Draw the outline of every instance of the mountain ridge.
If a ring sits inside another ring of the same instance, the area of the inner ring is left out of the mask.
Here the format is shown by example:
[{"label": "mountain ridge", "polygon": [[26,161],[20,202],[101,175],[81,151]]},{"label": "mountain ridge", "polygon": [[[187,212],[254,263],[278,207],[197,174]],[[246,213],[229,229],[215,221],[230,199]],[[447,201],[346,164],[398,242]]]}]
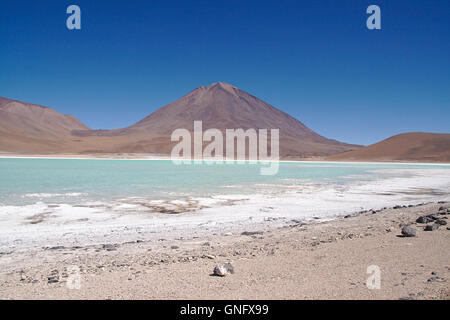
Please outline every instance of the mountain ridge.
[{"label": "mountain ridge", "polygon": [[[124,128],[109,130],[91,130],[74,116],[62,114],[53,109],[5,98],[0,98],[0,151],[19,152],[35,152],[45,145],[42,151],[58,153],[66,152],[73,153],[152,153],[169,154],[174,144],[170,140],[171,133],[176,129],[183,128],[192,131],[194,121],[202,121],[204,130],[214,128],[223,131],[227,129],[280,129],[280,155],[284,157],[307,157],[326,156],[359,148],[360,146],[345,143],[323,137],[312,130],[298,120],[277,108],[234,86],[223,82],[216,82],[206,86],[200,86],[177,100],[164,106],[132,125]],[[15,148],[13,141],[18,141],[20,147]],[[31,146],[26,147],[28,138]]]},{"label": "mountain ridge", "polygon": [[395,135],[374,144],[355,150],[331,156],[327,158],[328,160],[339,161],[401,161],[444,162],[450,162],[450,134],[442,133],[416,132],[409,132]]},{"label": "mountain ridge", "polygon": [[[133,152],[138,147],[139,151],[150,150],[151,141],[146,141],[145,136],[160,137],[166,137],[170,142],[170,135],[176,129],[183,128],[192,132],[194,121],[202,120],[204,130],[215,128],[223,132],[227,129],[280,129],[280,154],[287,156],[297,156],[304,157],[329,155],[354,149],[360,146],[353,145],[326,138],[314,132],[298,120],[284,112],[250,94],[236,87],[223,82],[217,82],[210,85],[198,87],[179,99],[162,107],[136,123],[124,128],[112,130],[76,130],[71,133],[75,136],[84,138],[93,137],[121,137],[130,136],[141,137],[136,145],[122,144],[119,149],[115,147],[114,152],[122,151]],[[170,149],[166,148],[164,153],[170,153]]]}]

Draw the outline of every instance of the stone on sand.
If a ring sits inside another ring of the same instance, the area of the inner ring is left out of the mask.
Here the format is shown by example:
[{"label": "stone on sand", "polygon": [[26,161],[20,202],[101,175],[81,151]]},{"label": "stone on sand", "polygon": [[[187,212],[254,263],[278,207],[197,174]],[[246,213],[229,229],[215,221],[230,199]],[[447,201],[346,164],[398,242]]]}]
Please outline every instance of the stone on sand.
[{"label": "stone on sand", "polygon": [[404,226],[401,231],[402,235],[406,237],[415,237],[416,235],[416,229],[413,228],[408,226]]}]

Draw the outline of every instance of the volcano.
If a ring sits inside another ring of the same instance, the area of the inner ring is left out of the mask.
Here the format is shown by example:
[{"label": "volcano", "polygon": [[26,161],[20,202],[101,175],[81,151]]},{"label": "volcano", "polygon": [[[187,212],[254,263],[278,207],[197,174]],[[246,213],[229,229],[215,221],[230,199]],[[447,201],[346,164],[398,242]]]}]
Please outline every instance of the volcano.
[{"label": "volcano", "polygon": [[[40,126],[41,132],[36,131],[18,130],[8,127],[3,128],[3,123],[8,123],[8,120],[0,122],[2,135],[17,134],[21,135],[22,146],[18,149],[13,145],[5,143],[5,138],[0,138],[0,151],[17,152],[29,151],[36,152],[39,147],[34,146],[35,139],[49,141],[42,152],[67,153],[146,153],[166,155],[170,153],[174,143],[169,140],[174,129],[183,128],[193,132],[194,121],[202,121],[204,130],[214,128],[225,132],[226,129],[279,129],[280,141],[280,155],[284,158],[299,158],[328,156],[357,149],[361,146],[348,144],[326,138],[316,133],[295,118],[242,90],[225,82],[218,82],[207,86],[200,86],[178,100],[161,108],[135,124],[126,128],[111,130],[91,130],[74,117],[62,115],[53,110],[39,116],[39,123],[45,122],[46,126]],[[39,106],[24,104],[31,112],[39,113]],[[9,108],[9,112],[15,109],[25,108],[17,101],[15,106]],[[27,136],[30,140],[30,148],[26,151],[26,145]],[[1,114],[0,119],[6,115]]]}]

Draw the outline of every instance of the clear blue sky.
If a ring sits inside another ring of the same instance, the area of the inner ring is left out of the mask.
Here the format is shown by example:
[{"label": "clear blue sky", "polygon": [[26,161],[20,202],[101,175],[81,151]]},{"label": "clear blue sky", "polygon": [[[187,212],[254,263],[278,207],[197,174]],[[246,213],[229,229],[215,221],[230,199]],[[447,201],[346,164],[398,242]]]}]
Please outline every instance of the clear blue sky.
[{"label": "clear blue sky", "polygon": [[[115,128],[128,126],[201,85],[222,81],[235,85],[292,115],[322,135],[351,143],[369,144],[398,133],[413,131],[450,132],[450,1],[380,0],[249,1],[243,0],[209,1],[122,1],[52,0],[38,1],[2,0],[0,10],[0,96],[48,106],[75,116],[92,128]],[[66,27],[66,7],[71,4],[80,5],[82,13],[82,31],[69,31]],[[372,3],[381,6],[382,30],[367,30],[365,9]]]}]

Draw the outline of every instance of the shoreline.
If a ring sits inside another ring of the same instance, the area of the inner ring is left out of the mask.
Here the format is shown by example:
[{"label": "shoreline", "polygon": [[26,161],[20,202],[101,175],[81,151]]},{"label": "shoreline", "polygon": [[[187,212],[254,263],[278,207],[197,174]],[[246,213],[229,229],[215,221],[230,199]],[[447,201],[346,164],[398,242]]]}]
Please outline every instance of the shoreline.
[{"label": "shoreline", "polygon": [[[61,203],[52,198],[54,194],[30,194],[31,203],[24,205],[9,205],[1,206],[0,225],[0,251],[6,251],[49,246],[82,246],[109,241],[132,241],[137,235],[140,240],[153,240],[159,237],[199,236],[241,231],[245,229],[261,229],[268,230],[300,223],[328,221],[367,210],[377,211],[386,207],[392,207],[396,205],[416,205],[420,203],[443,200],[450,201],[448,170],[434,170],[432,174],[426,170],[411,169],[414,174],[409,173],[409,169],[404,169],[403,174],[408,173],[405,177],[380,178],[376,180],[352,183],[345,185],[304,183],[300,186],[289,187],[278,190],[279,186],[270,184],[269,192],[265,193],[264,188],[268,185],[261,183],[261,192],[250,194],[218,194],[201,197],[178,198],[171,200],[150,199],[135,197],[106,201],[75,200]],[[73,194],[74,198],[83,197],[83,194]]]},{"label": "shoreline", "polygon": [[[93,154],[86,155],[80,154],[53,154],[49,155],[43,154],[22,154],[12,153],[12,154],[0,152],[0,159],[50,159],[73,160],[141,160],[139,161],[148,160],[161,160],[168,161],[173,160],[167,155],[151,155],[129,154],[101,154],[97,155]],[[331,160],[311,158],[302,158],[291,160],[281,158],[280,160],[257,160],[256,163],[270,163],[274,162],[287,163],[331,163],[338,164],[342,163],[347,164],[387,164],[410,165],[446,165],[450,166],[450,162],[420,162],[400,160],[372,161]],[[219,162],[248,162],[248,160],[230,160],[224,159]],[[213,162],[213,159],[203,159],[200,161],[209,162]],[[192,159],[185,159],[190,160],[195,161]]]},{"label": "shoreline", "polygon": [[[222,299],[446,299],[450,299],[450,290],[448,284],[450,273],[449,231],[445,225],[432,232],[423,231],[424,225],[414,222],[419,216],[438,213],[440,207],[445,207],[449,212],[441,217],[446,220],[450,212],[450,202],[441,202],[363,212],[324,222],[304,223],[267,230],[254,230],[247,233],[230,233],[155,239],[146,241],[139,240],[74,247],[46,247],[29,251],[19,251],[0,255],[0,299]],[[380,290],[369,290],[364,283],[368,276],[365,269],[370,265],[380,265],[382,272],[382,284]],[[81,269],[81,289],[67,289],[67,269],[70,265]],[[222,278],[210,276],[214,265],[231,261],[237,273]],[[417,238],[401,238],[401,225],[411,224],[418,231]],[[49,283],[53,273],[58,281]]]}]

